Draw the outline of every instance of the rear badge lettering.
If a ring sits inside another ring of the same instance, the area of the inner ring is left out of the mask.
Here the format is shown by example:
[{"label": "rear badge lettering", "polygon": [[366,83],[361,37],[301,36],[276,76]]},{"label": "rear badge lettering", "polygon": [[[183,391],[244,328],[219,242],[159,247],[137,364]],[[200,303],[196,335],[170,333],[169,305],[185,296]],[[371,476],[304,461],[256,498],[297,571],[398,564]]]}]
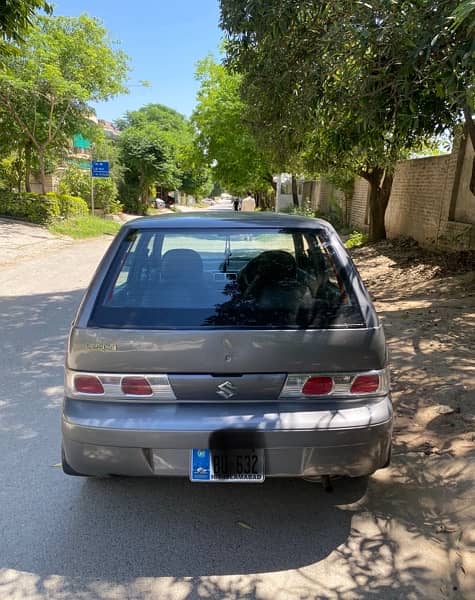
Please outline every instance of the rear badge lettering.
[{"label": "rear badge lettering", "polygon": [[94,344],[86,344],[86,349],[89,350],[104,352],[117,351],[117,344],[96,343]]}]

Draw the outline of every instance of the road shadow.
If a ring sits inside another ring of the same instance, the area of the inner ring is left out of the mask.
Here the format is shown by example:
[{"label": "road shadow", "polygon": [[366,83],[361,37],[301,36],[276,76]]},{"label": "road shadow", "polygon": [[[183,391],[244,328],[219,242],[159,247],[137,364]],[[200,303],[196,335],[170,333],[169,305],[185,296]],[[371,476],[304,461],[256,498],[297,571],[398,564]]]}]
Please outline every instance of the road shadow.
[{"label": "road shadow", "polygon": [[[336,506],[353,502],[365,494],[365,481],[341,482],[333,495],[326,494],[320,485],[297,481],[269,481],[261,485],[195,485],[183,480],[128,479],[85,480],[65,477],[58,467],[60,442],[59,412],[62,396],[64,351],[69,326],[83,293],[79,291],[0,298],[0,326],[4,335],[4,352],[0,358],[2,384],[0,395],[0,448],[6,462],[2,468],[3,486],[8,490],[5,517],[0,520],[5,528],[0,553],[2,567],[36,573],[42,578],[54,575],[130,580],[143,576],[193,577],[208,574],[250,573],[296,568],[321,560],[347,539],[351,516]],[[19,532],[17,528],[15,514],[29,515]],[[27,460],[19,460],[19,448]]]},{"label": "road shadow", "polygon": [[[432,542],[448,554],[457,550],[458,530],[452,534],[450,527],[468,521],[472,509],[469,498],[473,478],[462,462],[457,464],[447,457],[414,455],[401,439],[396,443],[394,467],[371,478],[368,491],[364,481],[336,481],[333,494],[326,493],[320,485],[296,480],[269,480],[262,484],[192,484],[185,480],[116,478],[92,480],[65,477],[57,466],[60,442],[59,407],[61,402],[64,350],[69,325],[82,295],[82,290],[62,293],[0,298],[0,321],[4,351],[0,356],[1,375],[0,398],[0,507],[0,597],[55,597],[94,600],[116,597],[161,599],[230,598],[363,599],[428,597],[425,591],[442,587],[418,544]],[[421,334],[411,319],[402,319],[403,325],[393,340],[394,361],[405,389],[398,398],[401,414],[411,420],[420,408],[416,392],[420,382],[411,377],[414,359],[395,343],[406,338],[416,347]],[[444,360],[443,350],[435,349],[420,359],[428,369]],[[460,377],[465,366],[452,362],[446,382]],[[468,341],[462,328],[452,350],[461,352]],[[269,576],[282,583],[278,592],[268,592]],[[448,584],[453,598],[458,581],[455,574]],[[431,383],[427,393],[436,393],[440,380]],[[439,469],[435,461],[446,460]],[[285,572],[292,583],[286,584]]]}]

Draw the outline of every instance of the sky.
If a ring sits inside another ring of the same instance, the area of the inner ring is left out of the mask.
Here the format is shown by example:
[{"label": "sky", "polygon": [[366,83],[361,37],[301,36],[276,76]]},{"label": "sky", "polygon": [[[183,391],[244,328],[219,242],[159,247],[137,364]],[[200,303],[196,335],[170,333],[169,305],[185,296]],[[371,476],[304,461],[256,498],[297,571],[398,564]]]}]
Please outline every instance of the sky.
[{"label": "sky", "polygon": [[[120,47],[130,58],[131,73],[128,85],[131,92],[104,103],[93,104],[98,117],[108,120],[115,120],[129,110],[134,110],[148,103],[162,103],[190,117],[194,107],[198,85],[194,78],[195,65],[198,60],[211,53],[218,57],[222,32],[218,27],[219,15],[218,0],[53,0],[55,7],[54,14],[72,16],[84,13],[100,18],[108,31],[112,40],[120,42]],[[139,81],[150,81],[151,87],[140,86]]]}]

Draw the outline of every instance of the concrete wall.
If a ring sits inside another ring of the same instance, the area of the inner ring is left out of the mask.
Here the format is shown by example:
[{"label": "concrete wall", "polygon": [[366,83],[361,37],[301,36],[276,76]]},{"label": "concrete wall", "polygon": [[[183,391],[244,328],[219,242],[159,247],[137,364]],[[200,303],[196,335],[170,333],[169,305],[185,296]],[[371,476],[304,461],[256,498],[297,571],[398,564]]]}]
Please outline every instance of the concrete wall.
[{"label": "concrete wall", "polygon": [[[58,192],[59,177],[55,174],[46,175],[46,192]],[[31,191],[34,193],[42,193],[42,188],[40,180],[31,175],[30,180]]]},{"label": "concrete wall", "polygon": [[[293,205],[293,198],[291,184],[291,174],[281,173],[275,179],[277,188],[276,195],[276,200],[275,209],[277,213]],[[299,203],[300,206],[302,206],[304,186],[304,180],[299,179],[297,182],[297,188]]]},{"label": "concrete wall", "polygon": [[343,192],[337,188],[332,184],[324,179],[320,179],[315,182],[312,198],[312,207],[323,213],[330,214],[338,209],[342,210],[344,209],[345,199]]}]

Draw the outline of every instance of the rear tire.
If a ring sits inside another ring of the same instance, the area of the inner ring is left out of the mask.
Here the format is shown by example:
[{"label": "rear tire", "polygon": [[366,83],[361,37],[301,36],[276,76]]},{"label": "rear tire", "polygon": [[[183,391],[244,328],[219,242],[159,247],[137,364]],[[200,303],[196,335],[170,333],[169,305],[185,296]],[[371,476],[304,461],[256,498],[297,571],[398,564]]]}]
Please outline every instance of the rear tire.
[{"label": "rear tire", "polygon": [[393,446],[390,446],[387,459],[383,466],[380,468],[385,468],[389,467],[391,463],[392,447]]},{"label": "rear tire", "polygon": [[63,472],[68,475],[73,476],[83,477],[87,477],[87,475],[81,473],[74,470],[69,464],[66,459],[64,449],[62,446],[61,451],[61,459]]}]

